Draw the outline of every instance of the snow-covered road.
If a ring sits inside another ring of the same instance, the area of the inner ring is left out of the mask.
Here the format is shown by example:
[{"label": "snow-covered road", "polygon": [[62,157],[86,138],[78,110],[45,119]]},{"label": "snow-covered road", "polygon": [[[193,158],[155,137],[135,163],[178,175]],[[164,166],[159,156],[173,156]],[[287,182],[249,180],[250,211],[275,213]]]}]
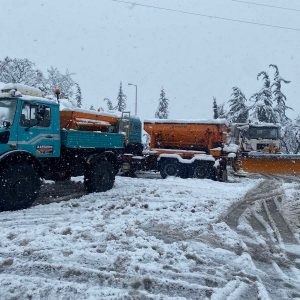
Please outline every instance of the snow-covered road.
[{"label": "snow-covered road", "polygon": [[[106,193],[86,195],[78,199],[44,205],[37,205],[24,211],[0,213],[0,299],[258,299],[290,299],[300,297],[300,258],[296,211],[299,204],[299,182],[288,183],[280,179],[239,179],[229,183],[216,182],[205,180],[170,178],[163,180],[150,175],[143,178],[117,177],[114,188]],[[278,207],[284,211],[273,218],[269,216],[278,213]],[[291,218],[288,227],[284,217]],[[281,231],[283,226],[288,238]],[[267,249],[266,255],[260,254]],[[258,226],[254,219],[260,221]]]}]

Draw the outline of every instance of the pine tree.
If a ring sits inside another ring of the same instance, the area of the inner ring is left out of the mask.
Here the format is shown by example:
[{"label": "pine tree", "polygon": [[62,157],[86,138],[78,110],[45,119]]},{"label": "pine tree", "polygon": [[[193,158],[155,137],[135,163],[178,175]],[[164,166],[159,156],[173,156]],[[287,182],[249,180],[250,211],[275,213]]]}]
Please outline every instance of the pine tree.
[{"label": "pine tree", "polygon": [[158,108],[155,114],[155,118],[162,119],[168,119],[168,115],[169,113],[168,109],[169,103],[169,99],[166,98],[165,92],[163,88],[162,87],[160,94],[159,103]]},{"label": "pine tree", "polygon": [[77,107],[80,108],[82,107],[82,96],[81,89],[78,83],[76,83],[76,91],[75,98]]},{"label": "pine tree", "polygon": [[291,82],[280,77],[279,70],[277,66],[278,65],[271,64],[268,66],[275,69],[274,77],[274,81],[272,85],[271,86],[273,96],[273,100],[275,104],[275,108],[274,109],[277,114],[277,118],[278,120],[281,124],[285,124],[289,119],[286,115],[286,111],[287,109],[291,109],[290,107],[286,106],[286,96],[282,93],[281,88],[281,83],[283,82],[287,84]]},{"label": "pine tree", "polygon": [[213,97],[213,118],[216,119],[219,117],[218,114],[218,107],[217,102],[215,97]]},{"label": "pine tree", "polygon": [[232,87],[233,91],[231,95],[231,97],[228,102],[229,102],[230,109],[227,115],[228,120],[237,123],[243,123],[247,122],[248,116],[248,107],[246,103],[247,101],[246,97],[238,87]]},{"label": "pine tree", "polygon": [[282,126],[281,131],[281,147],[285,153],[295,154],[299,154],[300,150],[300,117],[298,116],[295,121],[288,119],[284,126]]},{"label": "pine tree", "polygon": [[117,110],[121,112],[125,110],[126,108],[126,104],[127,96],[123,93],[122,86],[122,82],[120,82],[120,86],[118,95],[117,100],[117,104],[115,108]]},{"label": "pine tree", "polygon": [[253,101],[254,103],[250,109],[250,116],[253,121],[256,121],[270,123],[276,123],[277,121],[277,117],[272,105],[273,103],[272,98],[272,94],[269,76],[264,70],[257,75],[257,80],[259,80],[262,76],[263,82],[263,88],[257,93],[251,96],[250,101]]},{"label": "pine tree", "polygon": [[109,98],[104,98],[104,102],[105,101],[107,105],[107,109],[110,111],[114,110],[114,108],[112,102]]},{"label": "pine tree", "polygon": [[91,105],[89,110],[91,110],[95,111],[96,110],[93,105]]},{"label": "pine tree", "polygon": [[224,103],[217,105],[218,117],[219,118],[226,118],[227,114],[224,105],[225,107],[225,103]]},{"label": "pine tree", "polygon": [[224,107],[225,104],[223,103],[219,105],[218,105],[215,97],[213,97],[213,110],[214,114],[213,118],[215,119],[222,118],[226,118],[226,111]]}]

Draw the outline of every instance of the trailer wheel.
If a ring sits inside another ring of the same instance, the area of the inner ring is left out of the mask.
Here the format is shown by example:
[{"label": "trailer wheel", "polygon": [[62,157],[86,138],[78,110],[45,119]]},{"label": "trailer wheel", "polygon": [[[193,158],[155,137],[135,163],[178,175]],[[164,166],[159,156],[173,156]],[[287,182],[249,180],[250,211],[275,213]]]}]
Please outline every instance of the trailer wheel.
[{"label": "trailer wheel", "polygon": [[196,178],[202,179],[207,178],[211,178],[213,173],[213,168],[211,168],[209,163],[205,162],[195,162],[193,166],[193,177]]},{"label": "trailer wheel", "polygon": [[0,177],[0,191],[1,195],[0,202],[0,211],[24,209],[30,207],[35,200],[38,196],[40,188],[41,182],[40,177],[37,171],[32,165],[25,163],[20,164],[16,164],[8,166],[2,169]]},{"label": "trailer wheel", "polygon": [[115,172],[113,167],[111,163],[105,160],[101,160],[96,162],[92,165],[90,166],[89,167],[85,173],[84,180],[84,184],[88,192],[92,193],[93,192],[104,192],[111,189],[113,187],[115,179]]},{"label": "trailer wheel", "polygon": [[173,159],[171,160],[169,159],[165,159],[160,165],[160,173],[162,178],[164,179],[169,176],[179,176],[180,174],[180,165],[177,160]]}]

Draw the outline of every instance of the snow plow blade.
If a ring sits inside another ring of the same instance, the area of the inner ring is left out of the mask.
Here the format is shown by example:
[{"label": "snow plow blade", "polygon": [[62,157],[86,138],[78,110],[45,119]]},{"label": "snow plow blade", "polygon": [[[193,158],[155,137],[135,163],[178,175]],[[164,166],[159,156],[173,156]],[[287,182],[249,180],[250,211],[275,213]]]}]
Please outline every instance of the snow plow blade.
[{"label": "snow plow blade", "polygon": [[249,172],[253,173],[274,174],[288,174],[292,175],[296,174],[300,174],[300,155],[276,154],[264,154],[261,153],[257,154],[252,154],[247,156],[241,157],[241,166],[243,170]]}]

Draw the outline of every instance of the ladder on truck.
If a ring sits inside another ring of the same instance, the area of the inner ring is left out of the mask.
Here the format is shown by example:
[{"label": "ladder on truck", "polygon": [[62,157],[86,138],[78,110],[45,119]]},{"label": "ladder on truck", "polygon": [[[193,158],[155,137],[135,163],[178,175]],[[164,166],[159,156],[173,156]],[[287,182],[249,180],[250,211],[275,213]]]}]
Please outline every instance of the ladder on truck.
[{"label": "ladder on truck", "polygon": [[119,133],[125,133],[125,139],[127,145],[129,140],[130,126],[130,112],[122,112],[120,125],[119,129]]}]

